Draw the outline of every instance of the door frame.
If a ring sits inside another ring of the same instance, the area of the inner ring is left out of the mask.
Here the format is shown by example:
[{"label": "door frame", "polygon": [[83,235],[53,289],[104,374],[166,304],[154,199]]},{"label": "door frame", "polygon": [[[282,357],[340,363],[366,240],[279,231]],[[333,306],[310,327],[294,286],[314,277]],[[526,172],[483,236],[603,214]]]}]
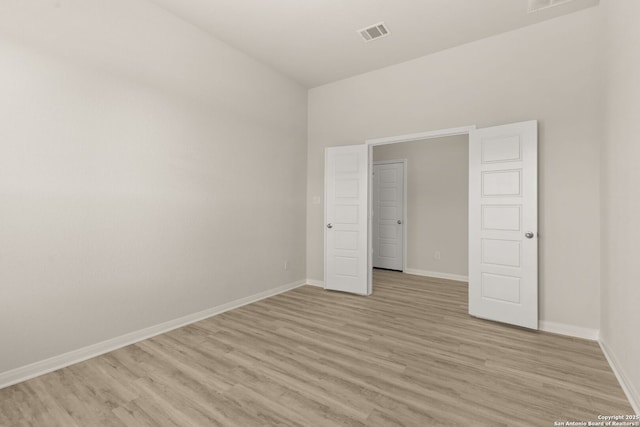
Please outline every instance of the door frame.
[{"label": "door frame", "polygon": [[[407,166],[407,159],[399,159],[395,160],[371,161],[371,174],[373,174],[373,166],[387,164],[395,164],[399,163],[403,164],[403,212],[402,223],[403,227],[402,234],[403,232],[402,263],[402,272],[406,271],[407,267],[407,252],[408,248],[407,243],[407,231],[408,227],[407,212],[407,185],[408,181]],[[372,212],[373,208],[372,204],[373,200],[371,195],[370,202],[370,212]],[[373,181],[371,178],[371,187],[372,185],[371,194],[373,194]],[[371,245],[373,245],[372,233],[371,235]],[[373,259],[371,266],[373,269]],[[371,157],[374,152],[371,151]]]},{"label": "door frame", "polygon": [[[368,228],[367,236],[368,254],[367,265],[368,263],[368,293],[371,294],[373,290],[372,280],[373,258],[372,219],[373,206],[372,203],[373,191],[372,187],[373,175],[373,146],[384,145],[406,142],[425,140],[444,137],[460,135],[469,135],[470,132],[476,130],[477,125],[469,125],[460,127],[421,132],[417,133],[370,139],[364,141],[368,147]],[[406,255],[403,260],[404,266],[406,271]],[[404,243],[406,246],[406,238]]]}]

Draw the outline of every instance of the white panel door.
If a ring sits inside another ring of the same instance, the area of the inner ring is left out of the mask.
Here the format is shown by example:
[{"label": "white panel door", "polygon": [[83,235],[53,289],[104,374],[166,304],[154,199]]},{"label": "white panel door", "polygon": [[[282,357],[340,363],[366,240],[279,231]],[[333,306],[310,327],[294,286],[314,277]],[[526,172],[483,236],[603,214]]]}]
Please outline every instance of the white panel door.
[{"label": "white panel door", "polygon": [[538,330],[538,284],[537,181],[537,120],[470,131],[469,150],[470,165],[469,170],[469,313],[474,316]]},{"label": "white panel door", "polygon": [[372,202],[373,208],[372,230],[373,248],[373,267],[403,271],[403,248],[404,188],[404,165],[401,161],[395,163],[389,163],[373,164],[373,198]]},{"label": "white panel door", "polygon": [[368,250],[367,246],[368,232],[368,146],[363,145],[332,147],[327,148],[325,154],[325,289],[341,291],[365,295],[370,293],[368,282]]}]

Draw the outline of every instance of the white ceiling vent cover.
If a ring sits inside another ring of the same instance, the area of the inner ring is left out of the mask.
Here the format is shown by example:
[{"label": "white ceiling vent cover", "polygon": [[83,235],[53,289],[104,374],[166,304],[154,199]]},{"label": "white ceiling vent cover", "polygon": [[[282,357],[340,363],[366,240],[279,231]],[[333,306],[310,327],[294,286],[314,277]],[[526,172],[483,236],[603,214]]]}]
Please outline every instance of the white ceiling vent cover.
[{"label": "white ceiling vent cover", "polygon": [[385,26],[384,22],[380,22],[369,27],[361,29],[357,31],[366,42],[381,38],[390,35],[389,29]]},{"label": "white ceiling vent cover", "polygon": [[528,0],[528,13],[536,12],[540,10],[546,9],[573,1],[574,0]]}]

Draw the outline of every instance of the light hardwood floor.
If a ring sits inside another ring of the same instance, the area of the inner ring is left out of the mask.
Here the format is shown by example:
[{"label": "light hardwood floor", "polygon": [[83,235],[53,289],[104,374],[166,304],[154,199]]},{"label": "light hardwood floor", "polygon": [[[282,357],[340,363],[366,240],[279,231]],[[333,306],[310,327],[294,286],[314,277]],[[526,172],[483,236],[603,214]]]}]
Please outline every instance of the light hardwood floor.
[{"label": "light hardwood floor", "polygon": [[329,292],[308,285],[5,389],[0,390],[0,426],[290,426],[366,426],[493,425],[552,426],[554,421],[597,420],[597,415],[632,414],[632,410],[596,342],[524,330],[469,317],[467,313],[467,284],[376,270],[374,277],[374,296],[365,297]]}]

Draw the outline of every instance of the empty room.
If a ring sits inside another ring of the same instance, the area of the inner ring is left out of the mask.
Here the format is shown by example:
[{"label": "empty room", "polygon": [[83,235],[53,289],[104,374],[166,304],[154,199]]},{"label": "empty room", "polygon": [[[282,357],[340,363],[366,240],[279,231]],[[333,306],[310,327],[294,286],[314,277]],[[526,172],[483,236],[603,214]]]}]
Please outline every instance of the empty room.
[{"label": "empty room", "polygon": [[0,426],[572,426],[640,426],[640,119],[640,0],[0,0]]}]

